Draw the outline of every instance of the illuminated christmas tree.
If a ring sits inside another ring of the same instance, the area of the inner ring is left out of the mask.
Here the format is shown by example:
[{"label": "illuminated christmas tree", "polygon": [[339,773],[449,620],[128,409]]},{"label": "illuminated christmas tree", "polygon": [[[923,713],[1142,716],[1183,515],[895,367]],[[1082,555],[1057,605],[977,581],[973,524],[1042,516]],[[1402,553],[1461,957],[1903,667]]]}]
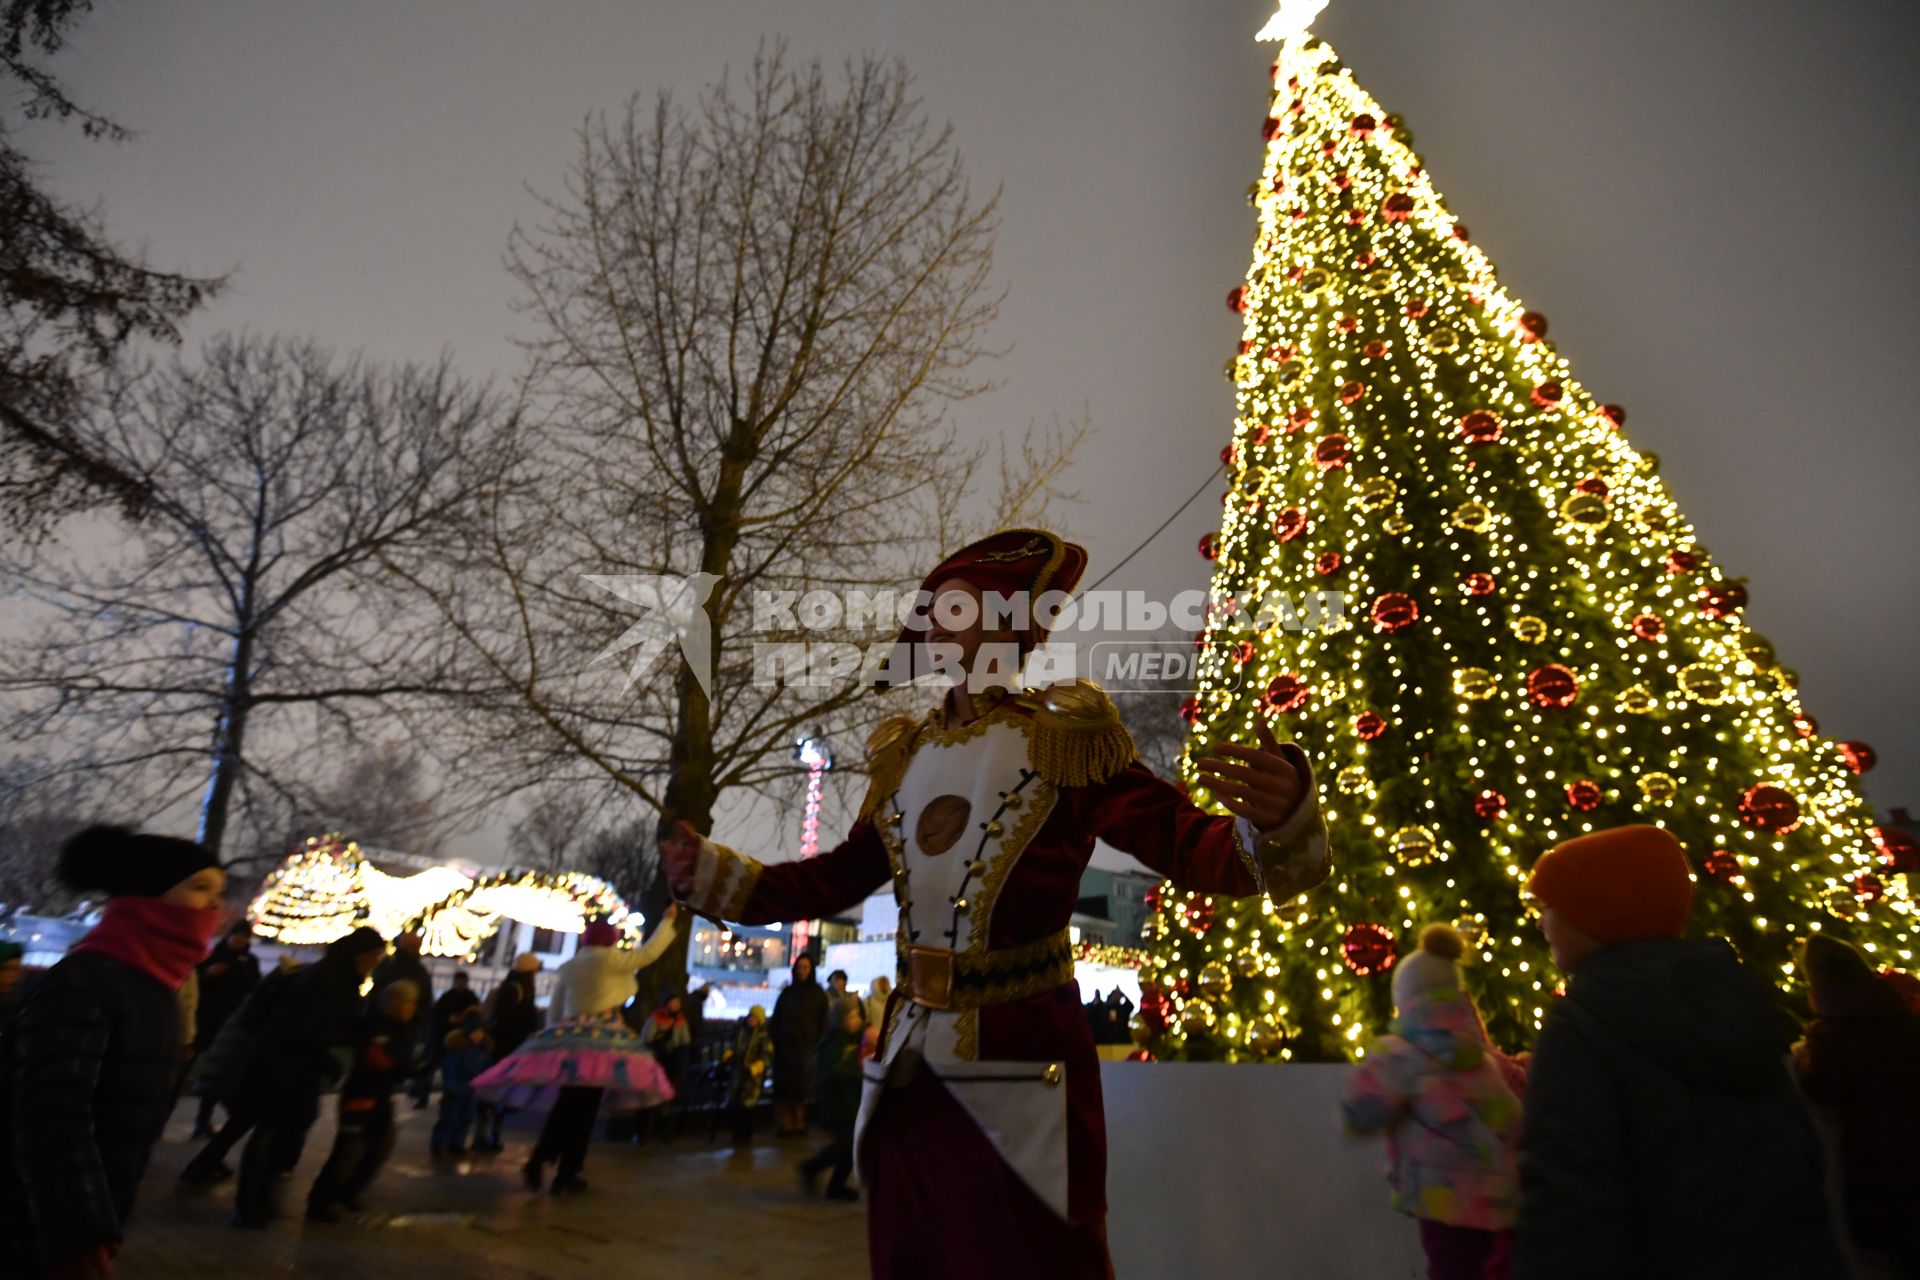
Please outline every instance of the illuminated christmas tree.
[{"label": "illuminated christmas tree", "polygon": [[[1724,937],[1796,1002],[1795,941],[1818,929],[1856,941],[1882,966],[1908,967],[1913,947],[1912,844],[1876,830],[1856,779],[1874,759],[1865,744],[1827,741],[1799,705],[1793,675],[1742,618],[1747,592],[1702,546],[1658,475],[1657,459],[1628,443],[1623,410],[1592,398],[1547,338],[1547,321],[1512,297],[1435,189],[1400,117],[1383,112],[1328,47],[1283,13],[1267,34],[1279,38],[1252,265],[1228,301],[1246,320],[1230,374],[1238,391],[1222,526],[1202,544],[1221,601],[1191,710],[1196,745],[1220,737],[1251,742],[1260,716],[1309,751],[1334,839],[1335,877],[1290,903],[1215,900],[1166,890],[1151,926],[1148,1015],[1166,1025],[1169,1049],[1196,1057],[1325,1059],[1356,1055],[1391,1016],[1388,969],[1429,921],[1455,922],[1479,953],[1469,979],[1497,1042],[1526,1045],[1561,980],[1518,889],[1541,851],[1580,832],[1633,822],[1659,823],[1678,835],[1697,866],[1695,932]],[[1311,589],[1344,592],[1345,618],[1328,630],[1290,630],[1258,602]]]}]

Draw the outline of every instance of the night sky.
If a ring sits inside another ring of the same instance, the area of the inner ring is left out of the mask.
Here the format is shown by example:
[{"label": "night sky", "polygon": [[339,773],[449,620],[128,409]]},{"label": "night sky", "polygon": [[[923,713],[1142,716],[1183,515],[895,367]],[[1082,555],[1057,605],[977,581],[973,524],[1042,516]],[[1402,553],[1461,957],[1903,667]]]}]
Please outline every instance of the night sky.
[{"label": "night sky", "polygon": [[[1245,272],[1254,223],[1243,193],[1260,166],[1269,49],[1250,40],[1272,6],[1259,0],[967,0],[703,0],[697,3],[348,0],[184,3],[102,5],[54,65],[80,97],[141,132],[123,146],[82,141],[75,129],[35,129],[25,139],[55,191],[101,204],[111,230],[166,268],[237,274],[192,335],[242,328],[302,333],[385,360],[452,354],[469,373],[508,381],[519,366],[502,251],[513,221],[536,216],[527,188],[557,190],[582,115],[669,87],[690,94],[775,34],[804,56],[880,51],[905,58],[934,117],[949,120],[977,185],[1002,185],[1003,390],[962,407],[964,426],[986,432],[1086,411],[1097,427],[1072,480],[1087,500],[1059,522],[1088,543],[1097,577],[1205,478],[1229,432],[1234,400],[1220,369],[1239,333],[1221,299]],[[1905,666],[1920,612],[1911,584],[1920,549],[1912,394],[1920,256],[1910,242],[1920,198],[1920,9],[1906,0],[1611,0],[1335,0],[1317,24],[1376,97],[1411,124],[1437,184],[1517,296],[1551,317],[1553,338],[1595,396],[1626,405],[1633,442],[1658,453],[1675,497],[1727,571],[1750,577],[1750,620],[1801,674],[1804,704],[1828,733],[1879,748],[1868,791],[1880,808],[1920,801],[1920,687]],[[1107,585],[1167,592],[1205,584],[1194,542],[1218,520],[1209,495]]]}]

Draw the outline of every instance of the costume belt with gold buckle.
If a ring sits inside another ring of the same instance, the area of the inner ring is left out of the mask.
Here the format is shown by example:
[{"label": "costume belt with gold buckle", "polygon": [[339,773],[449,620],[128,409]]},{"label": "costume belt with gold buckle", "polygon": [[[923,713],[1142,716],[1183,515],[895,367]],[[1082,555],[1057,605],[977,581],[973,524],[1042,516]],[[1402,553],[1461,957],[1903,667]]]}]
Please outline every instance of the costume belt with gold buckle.
[{"label": "costume belt with gold buckle", "polygon": [[934,1010],[965,1010],[1012,1002],[1048,992],[1074,979],[1073,947],[1068,931],[1062,930],[1041,940],[1011,948],[975,953],[907,943],[900,948],[899,979],[901,992],[915,1003]]}]

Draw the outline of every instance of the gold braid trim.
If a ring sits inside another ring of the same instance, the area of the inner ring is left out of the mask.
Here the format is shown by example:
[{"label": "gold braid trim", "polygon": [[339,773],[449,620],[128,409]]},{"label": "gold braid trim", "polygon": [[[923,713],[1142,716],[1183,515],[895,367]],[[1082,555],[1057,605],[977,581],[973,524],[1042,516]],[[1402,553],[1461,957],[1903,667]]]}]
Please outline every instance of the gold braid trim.
[{"label": "gold braid trim", "polygon": [[921,723],[915,716],[901,715],[882,721],[869,737],[866,757],[870,783],[857,815],[862,819],[871,818],[898,789],[901,784],[912,749],[915,733]]},{"label": "gold braid trim", "polygon": [[1109,696],[1093,681],[1079,679],[1023,694],[1020,702],[1032,710],[1032,731],[1029,744],[1029,762],[1044,780],[1058,787],[1076,787],[1103,784],[1138,758],[1136,749]]}]

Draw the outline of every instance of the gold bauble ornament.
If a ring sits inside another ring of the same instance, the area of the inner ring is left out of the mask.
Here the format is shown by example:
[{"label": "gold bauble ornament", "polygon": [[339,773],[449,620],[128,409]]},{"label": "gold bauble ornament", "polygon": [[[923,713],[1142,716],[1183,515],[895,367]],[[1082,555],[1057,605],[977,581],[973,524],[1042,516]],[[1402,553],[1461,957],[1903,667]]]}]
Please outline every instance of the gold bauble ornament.
[{"label": "gold bauble ornament", "polygon": [[1611,514],[1607,501],[1599,495],[1582,491],[1578,491],[1569,496],[1561,505],[1559,513],[1562,520],[1583,530],[1596,531],[1602,529],[1610,522]]},{"label": "gold bauble ornament", "polygon": [[1821,894],[1819,900],[1821,905],[1830,915],[1839,920],[1850,921],[1861,915],[1865,905],[1852,886],[1846,883],[1830,887]]},{"label": "gold bauble ornament", "polygon": [[1213,961],[1204,966],[1200,971],[1197,978],[1197,984],[1202,993],[1213,999],[1225,998],[1230,992],[1233,984],[1232,974],[1226,965],[1219,961]]},{"label": "gold bauble ornament", "polygon": [[1619,698],[1619,706],[1625,712],[1636,715],[1647,714],[1655,709],[1655,700],[1651,692],[1643,685],[1634,685],[1623,691]]},{"label": "gold bauble ornament", "polygon": [[1492,697],[1495,692],[1495,679],[1492,672],[1484,668],[1469,667],[1456,670],[1454,677],[1454,688],[1457,695],[1471,701],[1481,701]]},{"label": "gold bauble ornament", "polygon": [[1397,861],[1406,866],[1420,866],[1431,860],[1436,850],[1434,833],[1426,827],[1414,823],[1401,828],[1394,833],[1391,842],[1392,851]]},{"label": "gold bauble ornament", "polygon": [[1742,655],[1757,671],[1765,671],[1771,669],[1777,660],[1774,648],[1768,640],[1756,633],[1749,633],[1741,640],[1740,647]]},{"label": "gold bauble ornament", "polygon": [[1368,296],[1378,297],[1391,292],[1394,286],[1394,274],[1390,268],[1380,267],[1370,272],[1362,278],[1361,291]]},{"label": "gold bauble ornament", "polygon": [[1306,364],[1297,360],[1289,360],[1279,365],[1274,372],[1275,383],[1281,390],[1289,390],[1300,384],[1306,376]]},{"label": "gold bauble ornament", "polygon": [[1800,679],[1797,670],[1783,667],[1775,670],[1772,674],[1781,688],[1788,691],[1798,690]]},{"label": "gold bauble ornament", "polygon": [[1450,328],[1440,328],[1429,333],[1425,339],[1425,345],[1430,352],[1437,354],[1446,354],[1454,351],[1461,345],[1458,333]]},{"label": "gold bauble ornament", "polygon": [[1681,669],[1678,674],[1679,685],[1689,698],[1704,705],[1718,705],[1726,701],[1729,691],[1726,679],[1716,667],[1707,663],[1695,663]]},{"label": "gold bauble ornament", "polygon": [[1492,513],[1484,504],[1471,500],[1458,506],[1452,514],[1452,523],[1456,527],[1469,532],[1479,532],[1485,529],[1492,523]]},{"label": "gold bauble ornament", "polygon": [[1544,619],[1530,615],[1524,615],[1513,621],[1512,628],[1515,637],[1524,643],[1531,644],[1538,644],[1546,640],[1549,630],[1548,625]]},{"label": "gold bauble ornament", "polygon": [[1396,537],[1404,535],[1412,529],[1412,522],[1403,514],[1397,512],[1383,520],[1381,528],[1388,534]]},{"label": "gold bauble ornament", "polygon": [[1392,503],[1398,495],[1397,485],[1389,478],[1382,476],[1373,476],[1359,483],[1353,490],[1353,502],[1363,510],[1379,510]]},{"label": "gold bauble ornament", "polygon": [[1647,475],[1654,474],[1659,469],[1660,459],[1656,452],[1641,452],[1636,459],[1635,468],[1640,474]]},{"label": "gold bauble ornament", "polygon": [[1211,1008],[1199,1001],[1189,1001],[1183,1008],[1180,1019],[1184,1034],[1199,1035],[1211,1030],[1215,1021],[1215,1016]]},{"label": "gold bauble ornament", "polygon": [[1672,775],[1662,772],[1655,772],[1644,775],[1639,781],[1639,788],[1644,799],[1650,804],[1661,805],[1670,804],[1678,794],[1678,782]]},{"label": "gold bauble ornament", "polygon": [[1367,790],[1370,780],[1367,771],[1362,766],[1354,765],[1341,769],[1335,776],[1336,787],[1345,794],[1356,794]]}]

